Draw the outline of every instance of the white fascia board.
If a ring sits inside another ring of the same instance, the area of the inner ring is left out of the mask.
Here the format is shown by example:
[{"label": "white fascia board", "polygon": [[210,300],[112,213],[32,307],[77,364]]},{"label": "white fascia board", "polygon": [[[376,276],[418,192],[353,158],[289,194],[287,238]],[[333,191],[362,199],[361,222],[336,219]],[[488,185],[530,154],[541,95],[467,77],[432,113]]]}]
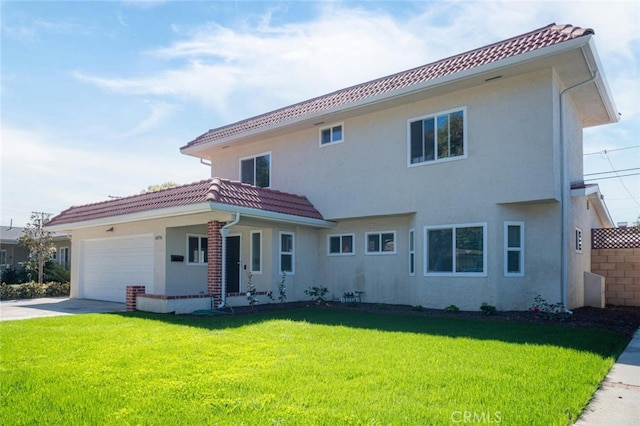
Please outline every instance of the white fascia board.
[{"label": "white fascia board", "polygon": [[409,95],[415,92],[431,89],[469,79],[477,75],[493,72],[549,56],[583,47],[584,45],[589,44],[592,36],[589,35],[511,57],[505,59],[416,84],[389,92],[345,104],[268,126],[262,127],[235,135],[205,143],[181,150],[181,154],[198,156],[197,152],[217,145],[228,144],[240,139],[307,121],[314,121],[332,114],[349,111],[382,102]]},{"label": "white fascia board", "polygon": [[333,222],[325,220],[287,214],[232,205],[214,202],[210,202],[210,209],[213,211],[219,211],[231,213],[238,213],[243,217],[248,217],[270,221],[276,221],[291,224],[307,226],[319,228],[331,228],[337,225]]},{"label": "white fascia board", "polygon": [[570,193],[572,197],[585,197],[593,203],[596,209],[601,215],[604,218],[608,221],[610,226],[613,227],[614,223],[607,206],[597,184],[593,184],[582,188],[571,189],[571,193]]},{"label": "white fascia board", "polygon": [[604,68],[603,68],[598,55],[594,40],[590,37],[589,43],[584,46],[583,50],[585,57],[592,72],[597,71],[599,76],[595,82],[598,92],[602,100],[604,106],[613,124],[620,120],[620,115],[617,109],[609,86],[604,74]]},{"label": "white fascia board", "polygon": [[144,211],[135,213],[94,219],[50,226],[45,226],[46,230],[58,232],[70,231],[74,229],[117,224],[138,221],[159,219],[177,216],[201,213],[207,213],[211,211],[209,203],[205,202],[203,203],[186,205],[153,210]]}]

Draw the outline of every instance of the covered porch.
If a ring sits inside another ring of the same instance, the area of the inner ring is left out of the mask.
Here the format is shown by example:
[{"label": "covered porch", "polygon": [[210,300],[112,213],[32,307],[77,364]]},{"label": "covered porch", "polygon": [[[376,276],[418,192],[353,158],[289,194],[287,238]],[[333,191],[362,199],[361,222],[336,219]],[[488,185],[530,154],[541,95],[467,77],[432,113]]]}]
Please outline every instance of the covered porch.
[{"label": "covered porch", "polygon": [[305,197],[253,186],[234,181],[215,178],[188,185],[109,201],[95,205],[74,207],[53,218],[48,225],[51,229],[66,229],[72,232],[72,244],[79,247],[79,255],[72,264],[72,297],[127,302],[128,308],[154,312],[186,313],[225,305],[238,306],[247,304],[246,289],[250,279],[262,301],[267,301],[266,295],[285,272],[291,292],[289,300],[296,300],[303,294],[294,282],[305,282],[308,287],[316,267],[317,229],[335,226],[333,222],[326,221]]}]

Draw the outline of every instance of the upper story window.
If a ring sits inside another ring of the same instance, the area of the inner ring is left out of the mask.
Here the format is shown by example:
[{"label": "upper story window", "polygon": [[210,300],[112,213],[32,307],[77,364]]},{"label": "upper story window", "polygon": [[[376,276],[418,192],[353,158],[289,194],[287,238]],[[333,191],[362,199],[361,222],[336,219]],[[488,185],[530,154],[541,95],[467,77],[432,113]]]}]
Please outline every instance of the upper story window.
[{"label": "upper story window", "polygon": [[320,131],[320,146],[336,143],[342,142],[344,139],[343,128],[343,124],[338,124],[329,127],[321,128]]},{"label": "upper story window", "polygon": [[409,120],[408,127],[409,138],[408,145],[408,165],[413,165],[458,158],[462,158],[466,155],[465,108],[443,112],[435,115]]},{"label": "upper story window", "polygon": [[240,160],[240,178],[241,182],[260,187],[270,187],[270,153],[266,153],[253,157],[244,158]]}]

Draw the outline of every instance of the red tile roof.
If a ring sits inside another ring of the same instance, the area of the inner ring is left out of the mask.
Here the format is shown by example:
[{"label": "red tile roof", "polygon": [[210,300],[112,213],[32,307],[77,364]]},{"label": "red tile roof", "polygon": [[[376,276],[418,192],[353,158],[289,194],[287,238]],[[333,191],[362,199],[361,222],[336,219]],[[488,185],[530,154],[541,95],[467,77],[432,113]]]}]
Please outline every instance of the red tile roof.
[{"label": "red tile roof", "polygon": [[354,102],[456,73],[529,52],[594,33],[593,30],[567,25],[551,24],[540,29],[442,60],[341,90],[221,127],[210,130],[181,148],[183,150],[203,144],[289,121],[294,119]]},{"label": "red tile roof", "polygon": [[322,216],[306,197],[286,193],[270,189],[256,187],[238,182],[224,179],[215,178],[153,192],[115,199],[97,203],[71,207],[52,218],[46,226],[54,226],[124,215],[167,208],[212,202],[228,205],[323,220]]},{"label": "red tile roof", "polygon": [[213,202],[234,206],[274,212],[323,220],[322,216],[315,208],[306,197],[258,187],[229,180],[215,178],[212,181],[209,193],[207,199]]}]

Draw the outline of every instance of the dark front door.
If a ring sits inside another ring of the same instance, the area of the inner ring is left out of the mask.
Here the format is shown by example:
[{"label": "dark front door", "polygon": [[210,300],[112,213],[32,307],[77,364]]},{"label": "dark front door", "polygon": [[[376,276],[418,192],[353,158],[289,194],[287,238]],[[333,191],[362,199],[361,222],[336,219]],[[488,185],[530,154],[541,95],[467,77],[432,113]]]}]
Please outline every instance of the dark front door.
[{"label": "dark front door", "polygon": [[226,262],[225,266],[226,270],[226,293],[236,293],[240,291],[240,236],[230,236],[226,238]]}]

